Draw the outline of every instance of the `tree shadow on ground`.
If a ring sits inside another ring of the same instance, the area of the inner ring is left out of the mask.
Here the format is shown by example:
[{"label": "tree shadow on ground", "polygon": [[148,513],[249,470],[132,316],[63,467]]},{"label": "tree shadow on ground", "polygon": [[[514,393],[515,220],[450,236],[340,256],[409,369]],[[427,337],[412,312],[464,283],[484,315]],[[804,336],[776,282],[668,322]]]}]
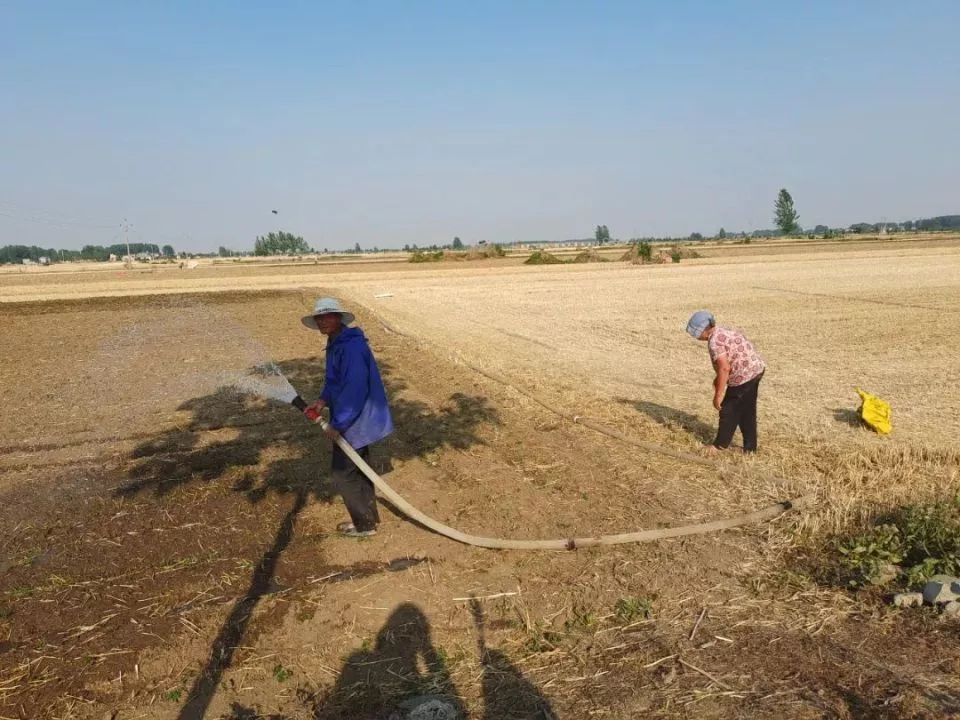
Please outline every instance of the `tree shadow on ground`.
[{"label": "tree shadow on ground", "polygon": [[[328,502],[334,493],[322,479],[328,474],[331,446],[316,428],[287,404],[264,400],[224,387],[205,397],[188,400],[177,409],[192,413],[187,427],[171,429],[139,445],[133,452],[135,463],[129,471],[130,481],[115,491],[118,496],[133,496],[149,490],[162,496],[181,486],[192,482],[217,480],[233,468],[257,468],[268,451],[282,450],[286,458],[274,460],[256,483],[252,472],[237,480],[232,489],[245,495],[252,502],[260,501],[270,492],[281,494],[303,492]],[[409,459],[445,448],[464,449],[483,442],[477,433],[481,425],[500,423],[499,414],[485,397],[455,393],[437,412],[424,402],[399,397],[408,387],[388,363],[379,363],[386,387],[397,432],[375,447],[371,464],[378,473],[389,472],[390,459]],[[323,358],[310,358],[279,363],[280,369],[305,399],[317,398],[324,373]]]},{"label": "tree shadow on ground", "polygon": [[482,667],[482,685],[484,701],[484,720],[555,720],[556,716],[549,702],[532,683],[527,680],[520,671],[502,652],[487,648],[485,641],[485,616],[480,602],[474,598],[470,603],[470,609],[478,635],[477,641],[480,660]]},{"label": "tree shadow on ground", "polygon": [[[115,491],[117,497],[133,497],[147,492],[162,496],[191,483],[213,483],[227,476],[233,479],[231,489],[252,503],[258,503],[271,493],[294,498],[268,549],[257,564],[245,595],[234,604],[213,645],[208,659],[178,716],[178,720],[202,720],[237,647],[241,646],[248,624],[258,603],[271,589],[278,561],[293,540],[297,518],[312,498],[330,503],[335,494],[326,480],[331,459],[331,444],[291,406],[254,397],[232,390],[220,389],[207,396],[187,401],[178,409],[192,414],[186,426],[169,430],[140,444],[133,452],[134,462],[128,472],[129,481]],[[374,450],[371,465],[381,474],[389,470],[390,458],[407,459],[446,447],[465,449],[482,441],[478,434],[481,424],[499,423],[499,415],[484,397],[456,394],[437,412],[422,402],[398,398],[407,387],[387,363],[380,363],[398,432]],[[281,370],[306,399],[316,397],[325,372],[323,358],[309,358],[279,364]],[[397,621],[408,619],[402,614]]]},{"label": "tree shadow on ground", "polygon": [[666,406],[642,400],[623,398],[619,398],[618,402],[629,406],[646,415],[658,424],[668,428],[678,427],[691,434],[702,442],[708,443],[713,441],[716,432],[716,428],[704,422],[695,415]]},{"label": "tree shadow on ground", "polygon": [[441,697],[458,711],[460,717],[465,717],[466,711],[452,682],[445,657],[433,645],[429,621],[419,607],[411,603],[403,603],[395,609],[378,633],[372,648],[364,648],[350,655],[344,664],[334,686],[317,701],[313,713],[315,720],[386,718],[391,712],[398,709],[403,701],[415,696],[426,695]]}]

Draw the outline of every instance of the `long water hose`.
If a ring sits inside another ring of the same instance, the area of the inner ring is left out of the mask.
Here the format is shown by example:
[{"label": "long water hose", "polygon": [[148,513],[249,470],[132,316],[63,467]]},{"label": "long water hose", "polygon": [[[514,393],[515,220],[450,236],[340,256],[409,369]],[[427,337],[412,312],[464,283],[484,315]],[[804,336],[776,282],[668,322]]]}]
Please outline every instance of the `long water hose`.
[{"label": "long water hose", "polygon": [[[549,540],[513,540],[469,535],[430,518],[408,502],[388,485],[360,456],[343,437],[339,436],[336,441],[338,445],[390,503],[411,519],[441,535],[464,544],[494,549],[535,550],[568,550],[597,546],[644,542],[722,530],[773,519],[788,511],[802,506],[803,498],[780,502],[755,512],[717,521],[603,536]],[[329,426],[325,421],[319,420],[325,431]]]}]

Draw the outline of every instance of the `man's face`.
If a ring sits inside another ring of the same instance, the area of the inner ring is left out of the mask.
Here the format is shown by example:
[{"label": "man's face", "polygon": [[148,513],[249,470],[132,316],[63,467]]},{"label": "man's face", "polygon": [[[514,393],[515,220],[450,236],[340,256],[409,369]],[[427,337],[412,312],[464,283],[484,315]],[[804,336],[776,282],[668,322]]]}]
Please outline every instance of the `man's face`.
[{"label": "man's face", "polygon": [[342,316],[338,313],[326,313],[328,314],[316,315],[315,319],[318,329],[325,335],[330,336],[336,334],[342,327]]}]

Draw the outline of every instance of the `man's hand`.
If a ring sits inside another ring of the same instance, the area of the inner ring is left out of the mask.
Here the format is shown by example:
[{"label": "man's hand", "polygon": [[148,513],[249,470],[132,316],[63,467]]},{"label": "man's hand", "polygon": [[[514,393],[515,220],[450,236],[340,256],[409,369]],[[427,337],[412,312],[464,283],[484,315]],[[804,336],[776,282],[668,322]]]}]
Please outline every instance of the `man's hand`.
[{"label": "man's hand", "polygon": [[340,433],[336,429],[329,425],[324,431],[324,433],[332,442],[336,443],[340,437]]},{"label": "man's hand", "polygon": [[713,405],[716,410],[720,412],[723,400],[723,396],[721,395],[715,394],[713,400]]},{"label": "man's hand", "polygon": [[320,420],[322,411],[326,404],[323,400],[318,400],[318,401],[307,406],[303,411],[304,415],[311,421],[316,422]]}]

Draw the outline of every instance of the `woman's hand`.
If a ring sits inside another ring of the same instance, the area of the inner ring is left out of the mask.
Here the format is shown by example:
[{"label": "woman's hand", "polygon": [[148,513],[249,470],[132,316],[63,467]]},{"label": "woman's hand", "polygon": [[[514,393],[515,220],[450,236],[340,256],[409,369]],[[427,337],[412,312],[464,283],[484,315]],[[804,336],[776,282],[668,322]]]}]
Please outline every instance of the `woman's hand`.
[{"label": "woman's hand", "polygon": [[713,400],[713,405],[716,410],[720,412],[722,405],[723,399],[723,395],[715,394]]}]

